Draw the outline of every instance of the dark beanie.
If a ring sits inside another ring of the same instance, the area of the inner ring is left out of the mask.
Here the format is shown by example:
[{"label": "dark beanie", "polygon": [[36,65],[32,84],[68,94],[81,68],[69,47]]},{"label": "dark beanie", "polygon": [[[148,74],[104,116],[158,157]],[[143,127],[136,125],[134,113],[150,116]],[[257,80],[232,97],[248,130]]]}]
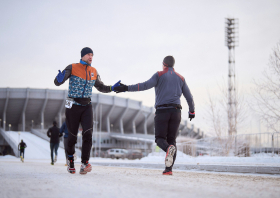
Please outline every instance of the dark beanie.
[{"label": "dark beanie", "polygon": [[85,55],[89,53],[92,53],[93,55],[93,52],[91,48],[87,47],[86,47],[82,49],[81,52],[81,58]]},{"label": "dark beanie", "polygon": [[174,57],[172,56],[166,56],[163,61],[163,65],[167,67],[174,67],[175,61]]},{"label": "dark beanie", "polygon": [[56,126],[57,124],[57,122],[55,121],[53,121],[53,125]]}]

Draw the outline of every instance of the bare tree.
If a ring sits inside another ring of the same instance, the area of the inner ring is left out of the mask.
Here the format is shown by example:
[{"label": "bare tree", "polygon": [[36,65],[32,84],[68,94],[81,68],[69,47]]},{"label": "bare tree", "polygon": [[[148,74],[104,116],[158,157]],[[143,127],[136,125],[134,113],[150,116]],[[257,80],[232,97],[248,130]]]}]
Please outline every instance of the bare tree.
[{"label": "bare tree", "polygon": [[[209,93],[209,103],[208,114],[207,118],[210,123],[212,131],[216,137],[211,140],[213,144],[220,148],[217,155],[228,156],[231,152],[237,154],[234,150],[234,144],[236,144],[234,137],[237,133],[238,130],[242,127],[242,123],[246,120],[247,114],[247,109],[243,95],[239,92],[237,88],[236,88],[234,97],[232,102],[234,102],[234,108],[230,108],[228,102],[228,90],[225,86],[222,88],[220,88],[220,92],[219,99],[214,99]],[[230,115],[234,117],[234,122],[229,122]],[[238,148],[239,150],[239,145]]]},{"label": "bare tree", "polygon": [[280,123],[280,40],[273,49],[271,56],[270,54],[269,62],[268,66],[263,73],[262,79],[258,80],[254,80],[253,97],[254,95],[255,100],[251,107],[259,114],[262,120],[266,121],[268,128],[272,129],[273,131],[277,131],[278,127]]},{"label": "bare tree", "polygon": [[[236,108],[231,109],[229,108],[228,101],[228,90],[225,86],[221,88],[220,87],[220,92],[219,99],[213,99],[213,97],[209,95],[208,121],[210,121],[211,125],[211,127],[217,137],[226,136],[227,134],[232,135],[236,135],[238,130],[242,127],[242,122],[243,124],[246,119],[248,110],[245,104],[245,100],[243,94],[241,94],[237,86],[235,92],[235,93],[233,101],[235,105],[233,106]],[[234,120],[235,121],[230,123],[232,124],[229,124],[228,120],[230,116],[233,116]]]}]

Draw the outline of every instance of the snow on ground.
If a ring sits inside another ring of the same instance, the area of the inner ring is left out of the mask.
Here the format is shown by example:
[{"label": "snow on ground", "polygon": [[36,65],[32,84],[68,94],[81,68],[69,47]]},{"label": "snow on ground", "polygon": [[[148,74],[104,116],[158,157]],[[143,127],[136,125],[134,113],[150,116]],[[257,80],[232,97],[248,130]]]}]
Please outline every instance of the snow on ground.
[{"label": "snow on ground", "polygon": [[[27,197],[50,197],[54,198],[59,197],[63,198],[76,197],[110,197],[115,198],[138,197],[152,198],[163,197],[186,197],[190,198],[199,197],[215,198],[248,197],[262,198],[267,197],[279,197],[280,191],[280,177],[270,176],[235,174],[206,173],[186,171],[174,171],[174,176],[162,176],[162,170],[139,169],[135,168],[111,167],[93,166],[93,171],[84,176],[77,173],[73,175],[67,172],[64,163],[57,163],[53,166],[46,162],[49,160],[39,160],[27,161],[23,163],[18,160],[0,158],[0,186],[1,198],[16,197],[26,198]],[[79,169],[80,164],[76,162],[76,169]]]},{"label": "snow on ground", "polygon": [[[27,147],[25,150],[24,157],[25,155],[25,160],[32,159],[50,159],[50,142],[43,139],[29,132],[20,132],[20,137],[18,133],[19,132],[8,131],[10,132],[6,132],[7,136],[11,138],[11,142],[12,141],[18,145],[22,138],[25,143],[26,143]],[[65,159],[65,154],[64,149],[63,149],[59,147],[58,150],[58,159]]]},{"label": "snow on ground", "polygon": [[[276,166],[280,166],[280,156],[276,155],[272,156],[272,154],[258,154],[254,155],[251,157],[222,157],[214,156],[212,157],[208,156],[204,156],[192,157],[185,154],[179,151],[176,160],[175,164],[198,164],[196,163],[203,164],[219,164],[246,165],[261,165]],[[148,156],[141,159],[140,162],[157,163],[163,163],[166,155],[164,152],[153,152],[148,155]]]}]

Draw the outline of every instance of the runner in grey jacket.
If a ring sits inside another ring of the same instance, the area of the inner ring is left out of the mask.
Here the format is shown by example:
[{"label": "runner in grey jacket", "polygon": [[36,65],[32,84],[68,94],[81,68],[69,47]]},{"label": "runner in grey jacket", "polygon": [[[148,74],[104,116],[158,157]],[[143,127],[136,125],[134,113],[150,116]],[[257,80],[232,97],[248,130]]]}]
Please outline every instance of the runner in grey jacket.
[{"label": "runner in grey jacket", "polygon": [[172,175],[172,168],[176,158],[176,138],[178,134],[178,130],[181,119],[181,105],[180,98],[183,94],[188,103],[189,109],[189,117],[191,121],[195,116],[195,107],[192,95],[186,83],[185,78],[178,73],[174,69],[175,59],[171,56],[166,56],[163,61],[163,71],[156,72],[147,82],[140,83],[133,85],[126,85],[122,84],[114,90],[118,93],[128,91],[130,92],[147,90],[155,86],[155,96],[156,94],[155,102],[156,114],[154,119],[155,125],[155,141],[160,148],[166,152],[165,163],[166,167],[163,173],[165,175]]},{"label": "runner in grey jacket", "polygon": [[[158,106],[166,104],[176,104],[181,105],[180,98],[182,94],[183,94],[187,101],[189,108],[189,112],[194,112],[195,107],[194,104],[192,95],[187,85],[183,76],[176,72],[175,71],[173,67],[165,67],[164,65],[163,71],[156,72],[148,81],[134,85],[130,85],[128,86],[128,90],[129,92],[138,91],[143,91],[155,87],[155,94],[156,96],[155,101],[155,106],[153,106],[157,109],[157,105]],[[172,107],[158,107],[159,108],[174,108]]]}]

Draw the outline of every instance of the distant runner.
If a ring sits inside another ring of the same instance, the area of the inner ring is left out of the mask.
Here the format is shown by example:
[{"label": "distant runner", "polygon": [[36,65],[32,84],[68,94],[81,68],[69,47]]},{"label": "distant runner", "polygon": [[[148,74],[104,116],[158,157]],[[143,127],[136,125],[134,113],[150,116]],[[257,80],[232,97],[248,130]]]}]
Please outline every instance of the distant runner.
[{"label": "distant runner", "polygon": [[[54,164],[57,160],[57,152],[59,145],[59,137],[63,136],[61,135],[63,134],[59,133],[59,128],[57,127],[57,123],[55,120],[53,123],[53,127],[49,128],[47,132],[47,136],[50,137],[50,143],[51,159],[51,165],[55,165]],[[55,152],[55,160],[53,157],[53,152]]]},{"label": "distant runner", "polygon": [[130,85],[128,86],[120,83],[121,85],[115,88],[115,92],[123,92],[127,91],[131,92],[138,91],[143,91],[155,87],[155,93],[156,97],[155,102],[155,107],[156,109],[154,121],[155,125],[155,141],[160,148],[166,152],[165,163],[166,168],[163,172],[163,175],[172,175],[172,168],[176,158],[176,138],[178,134],[178,130],[181,119],[181,108],[182,110],[180,99],[181,95],[183,94],[188,103],[189,109],[189,117],[191,121],[195,116],[195,107],[192,95],[187,84],[186,83],[185,78],[178,73],[174,69],[175,59],[171,56],[166,56],[163,61],[162,65],[163,71],[156,72],[148,81],[134,85]]},{"label": "distant runner", "polygon": [[18,146],[18,150],[20,151],[20,157],[22,162],[24,162],[24,153],[25,149],[27,146],[25,142],[24,143],[22,139]]}]

